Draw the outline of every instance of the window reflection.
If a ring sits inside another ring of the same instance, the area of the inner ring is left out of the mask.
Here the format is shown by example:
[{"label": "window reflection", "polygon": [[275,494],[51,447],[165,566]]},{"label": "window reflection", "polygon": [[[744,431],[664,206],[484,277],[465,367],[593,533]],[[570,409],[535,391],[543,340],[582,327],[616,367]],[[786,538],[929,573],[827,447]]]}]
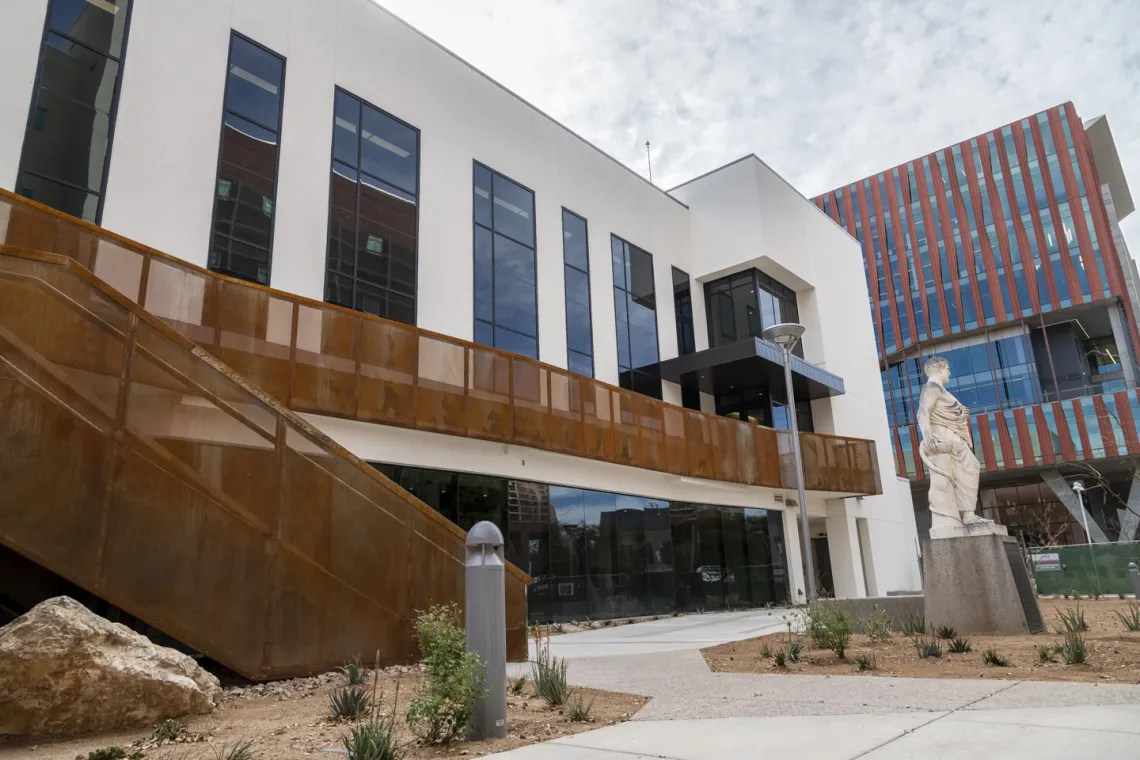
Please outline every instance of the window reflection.
[{"label": "window reflection", "polygon": [[593,377],[592,325],[587,230],[587,220],[563,208],[563,240],[568,357],[568,366],[571,371]]},{"label": "window reflection", "polygon": [[613,266],[615,311],[618,348],[619,386],[659,399],[661,394],[655,290],[651,254],[615,236],[611,236],[611,257]]},{"label": "window reflection", "polygon": [[[782,322],[799,322],[798,307],[795,292],[755,268],[705,283],[706,307],[708,311],[710,346],[715,347],[754,337],[760,337],[763,329]],[[797,346],[795,354],[802,357],[802,346]]]}]

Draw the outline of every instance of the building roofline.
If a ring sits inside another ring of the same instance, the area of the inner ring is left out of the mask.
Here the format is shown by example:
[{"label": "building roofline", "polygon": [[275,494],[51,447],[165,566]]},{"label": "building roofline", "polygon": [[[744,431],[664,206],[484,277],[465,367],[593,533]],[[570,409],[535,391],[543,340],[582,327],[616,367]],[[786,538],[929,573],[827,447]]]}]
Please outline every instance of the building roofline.
[{"label": "building roofline", "polygon": [[381,0],[370,0],[371,5],[401,24],[497,87],[589,147],[655,190],[679,205],[687,209],[687,205],[628,166],[513,91],[464,59],[460,56],[387,8],[380,4]]},{"label": "building roofline", "polygon": [[1117,218],[1121,221],[1135,210],[1135,203],[1127,181],[1107,116],[1102,114],[1087,121],[1083,125],[1091,147],[1098,174],[1102,182],[1108,185],[1117,214]]}]

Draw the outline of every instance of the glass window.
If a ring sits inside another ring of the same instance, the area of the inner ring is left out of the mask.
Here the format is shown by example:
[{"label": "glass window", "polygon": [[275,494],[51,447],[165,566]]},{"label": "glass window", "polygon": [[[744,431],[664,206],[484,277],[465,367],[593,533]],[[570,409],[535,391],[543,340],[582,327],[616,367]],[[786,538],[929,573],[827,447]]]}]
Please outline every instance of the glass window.
[{"label": "glass window", "polygon": [[50,0],[30,114],[24,138],[16,189],[23,196],[97,224],[101,215],[103,184],[111,149],[111,136],[115,119],[125,32],[130,12],[130,0],[112,0],[96,3],[83,0]]},{"label": "glass window", "polygon": [[695,353],[695,338],[690,279],[687,273],[673,267],[672,272],[676,326],[679,356]]},{"label": "glass window", "polygon": [[[326,301],[405,323],[415,324],[416,300],[418,206],[416,193],[418,164],[418,131],[338,88],[334,107],[333,158],[331,173],[330,214],[326,270]],[[476,266],[476,290],[484,273]],[[388,155],[379,157],[376,150]]]},{"label": "glass window", "polygon": [[[280,122],[285,60],[279,56],[235,33],[231,37],[225,92],[217,187],[214,203],[209,268],[214,271],[267,285],[270,274]],[[339,294],[345,284],[338,282],[336,287]],[[339,236],[345,232],[338,228],[335,233]]]},{"label": "glass window", "polygon": [[592,323],[587,229],[587,220],[563,208],[563,234],[568,366],[573,371],[593,377]]},{"label": "glass window", "polygon": [[[755,268],[706,283],[705,288],[708,313],[710,346],[714,347],[728,344],[741,339],[759,337],[765,328],[783,322],[799,322],[799,316],[795,292]],[[802,357],[802,346],[797,346],[795,354]]]},{"label": "glass window", "polygon": [[655,294],[651,254],[615,236],[610,236],[614,276],[615,311],[618,347],[619,386],[660,399],[661,393]]},{"label": "glass window", "polygon": [[538,359],[537,298],[533,193],[481,164],[475,163],[473,184],[474,226],[474,256],[476,264],[475,301],[475,342]]}]

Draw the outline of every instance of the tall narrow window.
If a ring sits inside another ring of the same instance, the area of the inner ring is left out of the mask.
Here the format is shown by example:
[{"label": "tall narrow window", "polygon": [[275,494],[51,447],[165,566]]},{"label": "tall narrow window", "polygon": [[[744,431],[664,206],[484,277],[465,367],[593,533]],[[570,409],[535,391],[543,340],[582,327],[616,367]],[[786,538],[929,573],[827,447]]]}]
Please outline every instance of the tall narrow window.
[{"label": "tall narrow window", "polygon": [[104,188],[109,163],[131,0],[50,0],[37,70],[36,83],[26,129],[16,187],[19,194],[95,224],[101,220]]},{"label": "tall narrow window", "polygon": [[214,208],[209,268],[213,271],[268,285],[270,272],[285,63],[283,58],[235,33],[231,33]]},{"label": "tall narrow window", "polygon": [[611,239],[611,252],[613,269],[616,325],[618,348],[619,382],[620,386],[656,398],[661,398],[661,387],[659,361],[655,292],[651,254],[614,235]]},{"label": "tall narrow window", "polygon": [[689,275],[673,266],[672,273],[676,326],[678,346],[678,355],[682,356],[696,352],[690,280]]},{"label": "tall narrow window", "polygon": [[326,301],[409,324],[415,324],[417,248],[417,212],[419,131],[340,89],[335,97],[328,248],[325,295]]},{"label": "tall narrow window", "polygon": [[538,359],[538,342],[534,204],[534,196],[531,191],[476,162],[474,173],[475,342]]},{"label": "tall narrow window", "polygon": [[587,231],[587,220],[563,208],[563,234],[568,360],[568,368],[575,373],[593,377],[593,361],[592,328]]}]

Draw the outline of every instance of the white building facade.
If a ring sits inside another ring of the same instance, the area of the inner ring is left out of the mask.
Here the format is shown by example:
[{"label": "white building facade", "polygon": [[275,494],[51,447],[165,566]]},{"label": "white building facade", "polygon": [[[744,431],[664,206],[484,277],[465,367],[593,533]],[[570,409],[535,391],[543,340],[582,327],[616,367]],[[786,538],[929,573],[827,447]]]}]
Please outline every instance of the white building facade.
[{"label": "white building facade", "polygon": [[[840,597],[872,596],[920,588],[917,538],[908,482],[895,472],[859,244],[757,157],[748,156],[665,192],[369,0],[25,0],[0,10],[0,49],[8,74],[0,83],[0,185],[196,265],[320,301],[331,301],[459,339],[494,346],[691,408],[783,428],[793,412],[813,433],[873,440],[882,493],[808,492],[812,544],[825,588]],[[513,561],[546,586],[532,588],[532,618],[601,617],[671,609],[783,601],[804,594],[795,490],[688,477],[521,446],[320,415],[307,415],[325,433],[467,528],[473,514],[497,520],[511,536]],[[782,370],[755,335],[791,312],[806,328],[797,373],[800,409],[783,404]],[[515,533],[511,519],[557,526]],[[757,590],[743,592],[745,573]]]}]

